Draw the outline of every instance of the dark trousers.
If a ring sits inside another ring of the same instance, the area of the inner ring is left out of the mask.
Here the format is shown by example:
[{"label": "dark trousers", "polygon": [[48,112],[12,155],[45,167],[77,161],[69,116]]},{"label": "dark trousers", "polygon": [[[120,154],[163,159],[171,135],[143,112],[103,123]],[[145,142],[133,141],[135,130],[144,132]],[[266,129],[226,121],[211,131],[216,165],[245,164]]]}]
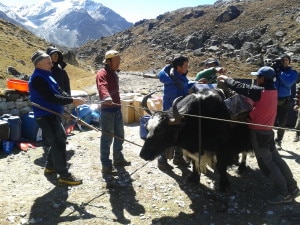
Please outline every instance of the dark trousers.
[{"label": "dark trousers", "polygon": [[250,133],[251,140],[255,154],[257,159],[258,165],[262,172],[265,176],[271,179],[274,188],[277,193],[285,196],[286,195],[297,188],[297,183],[293,176],[293,175],[287,163],[283,160],[281,156],[278,152],[275,147],[274,138],[274,134],[273,130],[251,130]]},{"label": "dark trousers", "polygon": [[36,121],[41,129],[42,129],[42,132],[46,137],[48,144],[50,147],[48,152],[47,157],[46,167],[48,168],[55,169],[57,173],[61,176],[67,176],[69,175],[67,167],[66,152],[66,140],[67,136],[60,117],[55,115],[51,115],[49,116],[44,116],[36,119]]},{"label": "dark trousers", "polygon": [[[295,126],[295,129],[300,130],[300,108],[297,113],[297,118]],[[298,136],[300,136],[300,131],[297,131],[296,134]]]},{"label": "dark trousers", "polygon": [[[276,126],[284,128],[286,127],[287,119],[288,119],[289,103],[289,97],[285,97],[287,98],[279,99],[278,102],[277,109],[276,122]],[[285,130],[283,129],[278,129],[277,132],[277,136],[276,141],[280,143],[281,143],[284,135]]]}]

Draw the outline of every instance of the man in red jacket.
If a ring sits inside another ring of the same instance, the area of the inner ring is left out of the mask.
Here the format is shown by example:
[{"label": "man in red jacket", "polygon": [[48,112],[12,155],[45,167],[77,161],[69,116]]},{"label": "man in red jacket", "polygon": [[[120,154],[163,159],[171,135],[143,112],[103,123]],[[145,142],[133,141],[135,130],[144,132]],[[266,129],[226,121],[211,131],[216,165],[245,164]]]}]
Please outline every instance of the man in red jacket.
[{"label": "man in red jacket", "polygon": [[277,91],[274,86],[274,81],[276,74],[273,68],[266,66],[260,68],[257,72],[253,72],[250,74],[256,76],[257,87],[256,85],[251,86],[237,81],[224,75],[218,76],[218,81],[222,81],[231,89],[240,94],[247,96],[253,100],[253,108],[249,114],[249,120],[250,124],[249,126],[252,145],[257,159],[258,165],[265,176],[269,178],[272,182],[276,196],[272,199],[267,200],[273,204],[287,203],[290,202],[299,195],[299,189],[291,171],[289,167],[278,152],[275,146],[273,127],[275,122],[277,105]]},{"label": "man in red jacket", "polygon": [[[119,88],[119,78],[116,72],[119,70],[120,62],[120,53],[114,50],[109,50],[111,51],[106,52],[104,62],[105,66],[97,72],[96,79],[96,83],[99,95],[100,100],[103,101],[101,108],[101,120],[100,124],[103,132],[102,133],[100,141],[100,160],[102,164],[102,174],[113,174],[115,171],[114,167],[122,167],[130,165],[130,162],[125,160],[122,152],[123,148],[124,136],[124,128],[122,115],[121,110]],[[110,147],[113,141],[113,161],[109,159],[110,153]]]}]

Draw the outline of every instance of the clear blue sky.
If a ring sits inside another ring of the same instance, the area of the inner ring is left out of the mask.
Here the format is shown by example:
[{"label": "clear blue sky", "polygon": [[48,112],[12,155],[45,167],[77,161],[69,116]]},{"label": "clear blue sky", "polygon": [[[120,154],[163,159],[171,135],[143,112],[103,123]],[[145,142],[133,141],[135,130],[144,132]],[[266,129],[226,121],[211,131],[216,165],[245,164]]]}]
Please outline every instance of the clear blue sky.
[{"label": "clear blue sky", "polygon": [[[95,0],[93,1],[101,3],[105,6],[111,9],[123,17],[130,22],[136,22],[142,19],[152,19],[159,15],[169,11],[172,11],[184,7],[191,7],[208,4],[212,4],[217,0]],[[8,6],[12,6],[28,4],[33,4],[38,2],[38,0],[1,0],[1,3]]]}]

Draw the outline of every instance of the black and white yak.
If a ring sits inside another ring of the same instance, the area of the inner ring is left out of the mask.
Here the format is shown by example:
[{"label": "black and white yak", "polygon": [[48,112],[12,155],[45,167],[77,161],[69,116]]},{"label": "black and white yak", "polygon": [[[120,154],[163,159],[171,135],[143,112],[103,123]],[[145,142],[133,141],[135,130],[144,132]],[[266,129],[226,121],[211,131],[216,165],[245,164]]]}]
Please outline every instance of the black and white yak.
[{"label": "black and white yak", "polygon": [[143,108],[152,116],[145,125],[148,132],[147,136],[140,152],[140,157],[146,160],[153,160],[158,156],[173,146],[178,146],[184,149],[184,154],[187,154],[193,161],[193,168],[192,175],[189,179],[196,182],[200,181],[199,164],[199,160],[204,152],[215,155],[217,163],[216,168],[220,176],[219,187],[221,191],[225,191],[231,185],[227,176],[227,168],[234,163],[237,154],[247,151],[251,151],[252,149],[250,142],[249,130],[247,125],[238,123],[228,122],[231,118],[228,110],[223,100],[224,97],[221,91],[216,89],[207,89],[188,95],[181,99],[176,99],[171,110],[162,112],[151,112],[147,107],[147,100],[152,93],[144,97],[142,104]]}]

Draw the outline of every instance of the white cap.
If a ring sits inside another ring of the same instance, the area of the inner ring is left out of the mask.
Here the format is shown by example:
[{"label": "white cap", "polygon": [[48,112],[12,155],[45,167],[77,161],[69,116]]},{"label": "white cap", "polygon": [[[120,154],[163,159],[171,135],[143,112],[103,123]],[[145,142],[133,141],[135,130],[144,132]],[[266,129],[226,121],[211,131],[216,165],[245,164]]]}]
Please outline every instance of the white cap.
[{"label": "white cap", "polygon": [[119,56],[120,54],[118,51],[114,50],[110,50],[106,52],[105,55],[105,60],[104,58],[103,63],[105,63],[107,59],[110,59],[116,56]]}]

